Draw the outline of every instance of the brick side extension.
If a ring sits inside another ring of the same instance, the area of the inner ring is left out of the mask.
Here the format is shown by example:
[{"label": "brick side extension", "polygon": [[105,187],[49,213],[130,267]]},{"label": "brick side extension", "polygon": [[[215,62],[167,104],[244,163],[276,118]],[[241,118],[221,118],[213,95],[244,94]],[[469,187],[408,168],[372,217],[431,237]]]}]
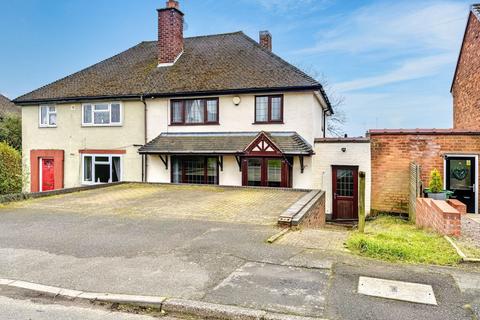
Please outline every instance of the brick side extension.
[{"label": "brick side extension", "polygon": [[[456,236],[461,236],[461,212],[451,205],[451,202],[435,200],[426,198],[418,198],[416,204],[416,226],[432,229],[443,235]],[[466,206],[455,201],[453,204],[460,208],[461,211],[466,211]]]},{"label": "brick side extension", "polygon": [[415,162],[422,166],[421,176],[424,186],[428,185],[430,171],[437,167],[443,177],[444,167],[444,155],[449,154],[480,154],[480,132],[474,133],[456,133],[452,130],[430,134],[426,131],[420,131],[416,134],[409,130],[405,133],[388,131],[382,133],[371,130],[372,184],[372,212],[381,212],[406,213],[408,209],[409,191],[409,166],[411,162]]},{"label": "brick side extension", "polygon": [[471,11],[462,47],[452,88],[454,104],[454,129],[480,130],[480,53],[480,21]]},{"label": "brick side extension", "polygon": [[158,9],[158,64],[170,64],[175,62],[184,49],[183,26],[184,22],[184,14],[179,9],[178,1],[171,0],[167,2],[167,8],[162,9]]}]

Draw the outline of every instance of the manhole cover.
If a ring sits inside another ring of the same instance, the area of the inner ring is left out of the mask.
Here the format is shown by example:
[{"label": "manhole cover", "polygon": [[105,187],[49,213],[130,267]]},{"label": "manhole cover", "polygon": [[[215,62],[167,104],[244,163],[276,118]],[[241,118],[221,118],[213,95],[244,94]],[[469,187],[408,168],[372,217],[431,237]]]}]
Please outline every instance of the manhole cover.
[{"label": "manhole cover", "polygon": [[366,295],[396,300],[433,305],[437,305],[436,299],[432,287],[428,285],[406,282],[388,280],[366,277],[359,277],[358,293]]}]

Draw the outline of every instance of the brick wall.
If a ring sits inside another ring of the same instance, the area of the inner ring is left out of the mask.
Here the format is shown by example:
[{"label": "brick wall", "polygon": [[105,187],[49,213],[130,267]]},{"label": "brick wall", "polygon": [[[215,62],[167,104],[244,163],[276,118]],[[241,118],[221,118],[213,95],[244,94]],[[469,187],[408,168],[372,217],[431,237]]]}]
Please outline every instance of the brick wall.
[{"label": "brick wall", "polygon": [[442,201],[425,198],[418,198],[416,204],[416,225],[420,227],[432,229],[443,235],[457,236],[461,236],[461,213],[466,211],[466,206],[457,201]]},{"label": "brick wall", "polygon": [[480,102],[480,20],[471,12],[460,56],[458,63],[453,86],[452,91],[454,102],[454,129],[480,130]]},{"label": "brick wall", "polygon": [[437,131],[401,132],[372,130],[370,134],[371,138],[372,178],[372,212],[381,212],[406,213],[408,209],[409,189],[409,164],[414,161],[422,166],[421,176],[424,186],[428,186],[429,176],[432,169],[437,168],[443,176],[444,166],[444,156],[450,154],[467,154],[475,155],[480,154],[480,132],[472,133],[447,130]]}]

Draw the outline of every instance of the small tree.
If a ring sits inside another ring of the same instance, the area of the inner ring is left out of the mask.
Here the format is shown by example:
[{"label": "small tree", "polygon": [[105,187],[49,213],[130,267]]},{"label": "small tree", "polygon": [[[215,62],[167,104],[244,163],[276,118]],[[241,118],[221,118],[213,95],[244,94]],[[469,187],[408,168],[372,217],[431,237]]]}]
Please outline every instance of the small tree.
[{"label": "small tree", "polygon": [[21,151],[22,141],[22,130],[21,117],[16,115],[8,115],[2,120],[0,120],[0,142],[7,142],[9,145],[18,150]]},{"label": "small tree", "polygon": [[443,184],[441,176],[438,170],[437,169],[433,169],[430,174],[429,191],[432,193],[439,193],[443,191]]},{"label": "small tree", "polygon": [[5,142],[0,142],[0,194],[6,194],[17,193],[21,192],[22,188],[22,161],[21,157],[20,152],[15,149],[11,147]]}]

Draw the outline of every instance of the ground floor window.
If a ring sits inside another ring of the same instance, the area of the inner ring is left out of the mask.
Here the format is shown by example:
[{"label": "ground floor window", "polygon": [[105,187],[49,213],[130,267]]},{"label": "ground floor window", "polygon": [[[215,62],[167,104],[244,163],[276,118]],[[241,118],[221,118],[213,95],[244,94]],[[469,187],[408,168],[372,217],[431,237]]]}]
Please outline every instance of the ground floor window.
[{"label": "ground floor window", "polygon": [[172,156],[172,183],[199,184],[219,184],[218,157],[196,156],[190,156],[186,157],[180,156]]},{"label": "ground floor window", "polygon": [[291,167],[288,161],[282,158],[263,158],[258,157],[254,158],[247,158],[243,160],[243,186],[280,187],[291,187]]},{"label": "ground floor window", "polygon": [[87,184],[104,183],[108,183],[117,182],[121,181],[122,166],[121,161],[121,157],[117,155],[83,155],[82,161],[83,183]]}]

